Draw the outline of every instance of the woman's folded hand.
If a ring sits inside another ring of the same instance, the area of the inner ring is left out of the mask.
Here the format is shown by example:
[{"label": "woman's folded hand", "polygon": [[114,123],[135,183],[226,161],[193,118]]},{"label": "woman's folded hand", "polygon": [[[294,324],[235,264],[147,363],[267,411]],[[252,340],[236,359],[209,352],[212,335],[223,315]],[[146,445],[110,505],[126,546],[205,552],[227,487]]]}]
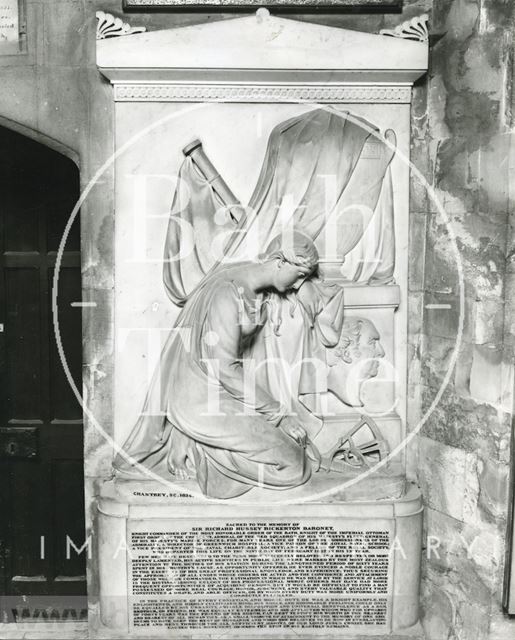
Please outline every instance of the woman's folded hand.
[{"label": "woman's folded hand", "polygon": [[281,421],[279,426],[283,431],[300,445],[305,447],[307,442],[307,434],[305,429],[296,421],[289,416],[285,416]]}]

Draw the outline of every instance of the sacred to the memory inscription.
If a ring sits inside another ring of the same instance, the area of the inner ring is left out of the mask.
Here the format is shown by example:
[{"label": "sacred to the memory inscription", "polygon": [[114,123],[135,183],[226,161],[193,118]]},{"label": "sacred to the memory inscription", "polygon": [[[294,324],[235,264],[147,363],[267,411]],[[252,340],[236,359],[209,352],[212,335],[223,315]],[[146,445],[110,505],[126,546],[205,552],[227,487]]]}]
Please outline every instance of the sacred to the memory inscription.
[{"label": "sacred to the memory inscription", "polygon": [[392,573],[391,550],[392,534],[391,523],[377,520],[369,527],[361,520],[291,520],[275,519],[271,521],[207,521],[179,520],[162,522],[150,530],[149,521],[130,521],[128,530],[130,611],[131,628],[138,631],[159,629],[194,630],[199,633],[223,629],[297,629],[302,630],[361,629],[388,630],[390,617]]}]

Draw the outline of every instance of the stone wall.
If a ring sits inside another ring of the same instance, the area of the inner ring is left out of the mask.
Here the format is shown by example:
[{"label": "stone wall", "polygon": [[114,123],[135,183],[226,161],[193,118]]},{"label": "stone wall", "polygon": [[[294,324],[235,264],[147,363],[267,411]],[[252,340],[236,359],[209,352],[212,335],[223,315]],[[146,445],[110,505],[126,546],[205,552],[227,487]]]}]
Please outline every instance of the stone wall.
[{"label": "stone wall", "polygon": [[[428,638],[506,638],[514,631],[502,617],[500,604],[507,509],[513,380],[511,367],[515,330],[514,302],[509,294],[515,279],[510,221],[509,175],[515,173],[515,162],[510,135],[512,98],[511,87],[513,21],[511,0],[436,0],[430,30],[445,35],[433,46],[430,76],[416,90],[413,117],[413,161],[433,187],[451,220],[462,264],[465,295],[463,340],[450,381],[437,406],[410,445],[410,476],[420,482],[427,504],[427,532],[436,548],[425,563],[423,588],[424,622]],[[57,148],[79,162],[83,187],[112,153],[112,104],[110,87],[95,68],[95,11],[101,9],[121,16],[121,0],[27,0],[28,54],[0,57],[0,122]],[[445,220],[416,177],[412,185],[410,312],[410,427],[414,430],[420,418],[430,407],[451,363],[459,327],[460,283],[451,234]],[[114,214],[108,174],[95,185],[81,209],[83,248],[84,300],[97,302],[95,310],[84,309],[84,390],[91,414],[86,423],[86,450],[104,451],[104,455],[85,456],[96,465],[86,467],[87,505],[96,491],[95,478],[110,475],[111,447],[93,426],[93,415],[107,433],[112,433],[112,302],[113,280],[112,237]],[[431,0],[405,1],[404,15],[289,16],[373,33],[430,9]],[[125,18],[133,24],[155,29],[230,17],[226,14],[133,14]],[[89,590],[93,598],[97,592],[95,567],[91,567]],[[449,304],[451,309],[426,309],[427,304]]]},{"label": "stone wall", "polygon": [[[508,638],[515,633],[515,623],[503,618],[501,611],[502,587],[510,477],[509,463],[513,400],[513,281],[513,227],[513,201],[508,186],[513,176],[512,103],[513,4],[501,1],[442,0],[434,4],[431,23],[433,32],[444,35],[432,48],[430,73],[426,83],[417,91],[413,120],[413,161],[428,180],[447,215],[414,181],[412,193],[411,346],[410,390],[411,428],[425,415],[415,447],[417,475],[426,504],[426,527],[429,545],[424,563],[422,598],[425,632],[430,639]],[[443,392],[436,408],[431,407],[439,390]]]}]

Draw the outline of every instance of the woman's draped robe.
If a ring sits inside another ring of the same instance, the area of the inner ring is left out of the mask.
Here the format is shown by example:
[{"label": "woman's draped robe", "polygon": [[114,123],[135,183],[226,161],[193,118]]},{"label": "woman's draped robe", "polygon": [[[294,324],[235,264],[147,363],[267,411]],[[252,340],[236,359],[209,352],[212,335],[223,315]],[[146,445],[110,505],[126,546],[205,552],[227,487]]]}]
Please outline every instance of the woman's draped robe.
[{"label": "woman's draped robe", "polygon": [[[268,317],[241,354],[241,367],[237,367],[240,383],[227,382],[227,370],[209,373],[201,362],[221,355],[206,343],[206,335],[219,335],[218,345],[230,339],[223,330],[232,322],[233,305],[247,305],[231,278],[237,277],[238,263],[255,259],[275,236],[282,233],[286,241],[292,228],[303,232],[314,240],[322,257],[333,250],[351,258],[341,266],[342,277],[352,282],[388,282],[393,278],[394,255],[391,183],[388,167],[393,153],[384,145],[371,181],[369,169],[365,182],[360,155],[373,127],[367,122],[322,110],[314,110],[278,125],[271,134],[261,174],[245,215],[236,226],[214,190],[187,157],[182,166],[172,208],[165,247],[164,282],[169,298],[183,309],[163,351],[149,391],[144,410],[115,462],[115,468],[129,475],[138,462],[165,476],[170,431],[174,425],[194,441],[197,478],[204,494],[214,497],[233,497],[257,485],[283,489],[299,485],[309,477],[309,470],[294,441],[276,427],[284,413],[294,414],[313,439],[323,423],[307,406],[316,407],[316,400],[327,388],[325,349],[338,343],[343,319],[343,289],[313,279],[323,309],[312,324],[302,306],[287,298],[272,293]],[[217,390],[225,409],[219,417],[206,410],[207,392]],[[258,395],[253,405],[242,398],[242,375]],[[325,246],[336,232],[340,234],[330,247]],[[374,242],[358,243],[368,233]],[[327,224],[335,225],[330,234],[323,234]],[[274,326],[279,318],[283,319],[278,334]],[[220,314],[222,300],[227,312]],[[295,459],[296,471],[289,468]]]}]

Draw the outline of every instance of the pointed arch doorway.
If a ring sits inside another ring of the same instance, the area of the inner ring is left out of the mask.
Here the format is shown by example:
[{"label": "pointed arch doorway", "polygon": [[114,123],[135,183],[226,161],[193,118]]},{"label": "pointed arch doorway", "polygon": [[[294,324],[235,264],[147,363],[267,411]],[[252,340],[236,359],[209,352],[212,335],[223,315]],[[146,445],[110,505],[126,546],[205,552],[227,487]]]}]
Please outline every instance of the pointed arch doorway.
[{"label": "pointed arch doorway", "polygon": [[[79,170],[67,157],[32,139],[0,126],[0,335],[0,548],[0,577],[2,621],[11,621],[30,610],[30,602],[44,602],[58,613],[64,596],[80,597],[86,593],[85,572],[86,551],[76,552],[84,545],[83,452],[82,410],[68,385],[57,351],[53,328],[51,298],[55,261],[63,231],[80,191]],[[73,304],[81,301],[80,222],[77,216],[66,244],[59,276],[59,321],[62,341],[76,385],[80,388],[82,360],[81,307]]]}]

